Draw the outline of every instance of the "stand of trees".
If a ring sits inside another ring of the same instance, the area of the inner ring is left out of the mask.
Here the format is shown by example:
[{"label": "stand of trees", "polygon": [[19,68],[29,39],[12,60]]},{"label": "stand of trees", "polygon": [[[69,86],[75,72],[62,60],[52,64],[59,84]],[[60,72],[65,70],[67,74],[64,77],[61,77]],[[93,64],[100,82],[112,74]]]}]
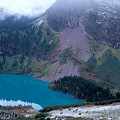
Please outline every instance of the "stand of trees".
[{"label": "stand of trees", "polygon": [[95,83],[85,79],[81,77],[79,77],[73,76],[75,77],[69,76],[71,77],[67,77],[61,78],[58,80],[54,82],[52,82],[52,85],[48,88],[54,89],[52,90],[58,91],[64,93],[70,94],[75,96],[75,98],[80,99],[82,99],[88,102],[104,101],[106,101],[112,99],[116,99],[120,98],[120,93],[115,94],[111,93],[109,89],[105,89],[99,86]]},{"label": "stand of trees", "polygon": [[56,35],[52,33],[50,29],[44,26],[44,23],[39,26],[40,27],[36,27],[33,25],[24,23],[22,24],[17,23],[19,24],[14,25],[16,26],[12,25],[0,27],[0,47],[4,48],[1,51],[4,57],[5,56],[11,56],[19,54],[23,54],[29,56],[33,56],[37,55],[36,51],[42,52],[40,53],[42,54],[47,54],[45,53],[50,52],[57,47],[58,47],[59,39]]}]

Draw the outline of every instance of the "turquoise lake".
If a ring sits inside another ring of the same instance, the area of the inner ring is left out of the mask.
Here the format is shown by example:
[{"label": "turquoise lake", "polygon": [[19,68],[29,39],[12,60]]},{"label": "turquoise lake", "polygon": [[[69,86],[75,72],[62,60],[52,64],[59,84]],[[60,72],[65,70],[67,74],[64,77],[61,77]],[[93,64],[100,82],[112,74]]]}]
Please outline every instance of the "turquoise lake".
[{"label": "turquoise lake", "polygon": [[30,76],[20,75],[19,75],[1,74],[0,75],[0,105],[10,105],[10,104],[14,106],[15,105],[21,104],[26,105],[30,104],[36,109],[41,109],[41,107],[43,108],[47,106],[62,105],[70,104],[83,103],[83,102],[84,101],[80,100],[73,99],[73,96],[71,95],[60,93],[52,90],[47,87],[51,84],[50,83],[39,80],[34,78]]}]

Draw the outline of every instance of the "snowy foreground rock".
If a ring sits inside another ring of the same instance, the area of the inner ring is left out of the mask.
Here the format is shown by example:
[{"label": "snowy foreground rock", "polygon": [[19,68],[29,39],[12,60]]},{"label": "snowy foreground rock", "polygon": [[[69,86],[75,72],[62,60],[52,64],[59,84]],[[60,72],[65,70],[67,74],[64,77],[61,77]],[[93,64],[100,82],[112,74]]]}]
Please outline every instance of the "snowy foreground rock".
[{"label": "snowy foreground rock", "polygon": [[104,120],[102,119],[109,120],[120,120],[120,102],[119,104],[115,104],[102,106],[85,106],[81,107],[69,108],[60,110],[56,110],[49,112],[50,114],[49,118],[50,117],[51,119],[55,119],[57,120],[58,118],[62,118],[64,119],[70,117],[75,118],[73,119],[78,118],[84,118],[88,119],[89,118],[95,120]]}]

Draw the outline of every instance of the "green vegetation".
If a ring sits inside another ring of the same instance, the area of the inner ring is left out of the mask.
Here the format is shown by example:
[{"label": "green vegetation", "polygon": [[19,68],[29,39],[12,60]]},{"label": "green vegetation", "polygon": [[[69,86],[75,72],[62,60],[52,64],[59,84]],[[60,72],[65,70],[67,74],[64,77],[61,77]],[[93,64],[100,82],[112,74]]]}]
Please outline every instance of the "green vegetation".
[{"label": "green vegetation", "polygon": [[[109,37],[109,40],[113,42],[115,44],[119,42],[119,31],[120,27],[117,25],[120,24],[120,19],[119,18],[111,17],[108,19],[108,24],[106,26],[106,30]],[[118,45],[117,49],[119,47]]]},{"label": "green vegetation", "polygon": [[114,94],[111,93],[109,89],[104,89],[104,88],[99,86],[95,83],[90,81],[91,80],[87,80],[81,77],[79,77],[73,76],[75,77],[69,76],[71,77],[64,77],[52,83],[52,85],[55,85],[49,88],[51,88],[51,89],[61,92],[74,95],[76,97],[74,98],[82,99],[88,102],[104,101],[110,100],[111,99],[115,99],[119,98],[118,96],[120,93]]},{"label": "green vegetation", "polygon": [[88,66],[85,69],[85,70],[94,74],[100,79],[99,83],[100,85],[105,87],[106,88],[114,89],[112,88],[116,87],[120,88],[120,81],[119,83],[120,73],[119,75],[120,68],[119,53],[118,53],[111,49],[108,49],[97,58],[94,56],[91,57],[86,64]]},{"label": "green vegetation", "polygon": [[8,51],[7,55],[9,56],[14,55],[20,53],[21,53],[28,56],[37,56],[37,51],[41,52],[42,54],[46,54],[46,53],[51,51],[57,47],[58,47],[59,40],[58,36],[57,36],[51,32],[49,28],[45,27],[44,23],[37,27],[36,27],[26,24],[18,25],[20,24],[13,26],[6,26],[0,29],[0,46],[3,47],[4,45],[4,48],[7,47]]},{"label": "green vegetation", "polygon": [[[50,115],[46,112],[40,112],[40,113],[36,115],[35,119],[44,120],[46,120],[45,118]],[[49,120],[49,118],[47,119],[48,120]]]},{"label": "green vegetation", "polygon": [[59,37],[59,35],[56,35],[48,28],[43,23],[38,27],[33,26],[30,24],[23,23],[23,24],[10,25],[6,26],[0,28],[0,49],[1,47],[0,56],[0,73],[12,74],[23,75],[29,75],[34,76],[39,78],[45,76],[48,72],[50,68],[51,63],[56,60],[56,57],[58,53]]},{"label": "green vegetation", "polygon": [[92,105],[107,105],[120,102],[120,99],[116,99],[112,100],[105,101],[93,102],[88,102],[79,104],[75,104],[63,105],[52,106],[48,106],[41,110],[39,111],[42,113],[50,112],[50,111],[59,109],[60,110],[73,107],[78,107]]},{"label": "green vegetation", "polygon": [[59,62],[60,66],[61,65],[68,63],[70,60],[75,64],[77,65],[81,62],[77,59],[77,55],[76,55],[78,51],[76,49],[76,54],[73,53],[72,47],[70,47],[65,49],[64,49],[62,53],[61,54],[61,58]]},{"label": "green vegetation", "polygon": [[71,47],[69,48],[64,49],[62,53],[61,54],[61,58],[59,62],[60,65],[65,64],[69,62],[73,56],[73,52]]},{"label": "green vegetation", "polygon": [[46,68],[41,74],[42,75],[40,75],[36,78],[40,78],[45,76],[46,74],[47,76],[50,70],[52,65],[51,65],[47,67]]},{"label": "green vegetation", "polygon": [[46,70],[46,69],[49,65],[49,61],[38,62],[38,60],[36,58],[30,57],[25,56],[21,54],[17,55],[14,55],[16,56],[10,57],[6,56],[0,57],[0,73],[12,74],[23,75],[29,75],[34,76],[32,75],[36,74],[36,77],[42,74],[42,72]]},{"label": "green vegetation", "polygon": [[95,70],[96,64],[97,66],[97,61],[95,57],[93,55],[87,62],[87,69],[85,69],[89,72],[91,72],[94,68]]},{"label": "green vegetation", "polygon": [[40,111],[41,113],[48,112],[54,110],[60,109],[60,110],[72,107],[76,107],[88,105],[94,105],[94,103],[92,103],[88,102],[90,103],[85,103],[77,104],[63,105],[52,106],[48,106],[41,110]]}]

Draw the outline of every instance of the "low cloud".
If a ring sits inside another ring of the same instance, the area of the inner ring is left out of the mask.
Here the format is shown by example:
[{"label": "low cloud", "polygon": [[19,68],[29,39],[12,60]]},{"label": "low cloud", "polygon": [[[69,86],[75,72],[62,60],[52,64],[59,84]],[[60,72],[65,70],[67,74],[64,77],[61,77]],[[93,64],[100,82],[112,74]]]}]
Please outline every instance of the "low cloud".
[{"label": "low cloud", "polygon": [[18,19],[19,18],[22,17],[20,16],[35,17],[45,12],[56,0],[0,0],[0,20],[4,20],[7,17],[11,15],[16,15]]}]

